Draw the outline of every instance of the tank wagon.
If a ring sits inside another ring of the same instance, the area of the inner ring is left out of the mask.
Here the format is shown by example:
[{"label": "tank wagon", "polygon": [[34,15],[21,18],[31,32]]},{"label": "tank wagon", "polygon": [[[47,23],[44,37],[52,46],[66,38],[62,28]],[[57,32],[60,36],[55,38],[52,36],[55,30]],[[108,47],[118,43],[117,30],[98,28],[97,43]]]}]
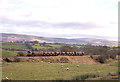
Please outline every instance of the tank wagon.
[{"label": "tank wagon", "polygon": [[28,52],[27,56],[83,56],[84,54],[84,52],[50,52],[36,51],[32,51],[34,52],[29,51]]}]

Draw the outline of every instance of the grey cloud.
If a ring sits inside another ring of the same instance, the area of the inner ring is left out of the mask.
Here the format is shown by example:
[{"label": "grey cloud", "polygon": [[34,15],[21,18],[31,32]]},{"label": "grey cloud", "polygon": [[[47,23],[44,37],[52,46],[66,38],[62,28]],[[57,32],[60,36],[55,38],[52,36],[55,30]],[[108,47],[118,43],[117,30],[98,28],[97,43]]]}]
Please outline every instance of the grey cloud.
[{"label": "grey cloud", "polygon": [[69,22],[55,23],[48,22],[36,20],[15,20],[5,17],[1,17],[3,18],[0,17],[2,19],[0,22],[1,25],[7,24],[13,26],[11,25],[16,25],[17,27],[21,26],[27,28],[25,27],[29,27],[33,28],[31,27],[35,28],[33,27],[46,28],[58,28],[62,29],[66,28],[73,29],[85,29],[98,28],[103,27],[98,25],[97,25],[93,23],[88,23],[87,21],[87,23],[73,22]]},{"label": "grey cloud", "polygon": [[68,23],[63,23],[55,24],[56,27],[64,28],[68,28],[81,29],[88,29],[101,27],[97,25],[92,23],[86,23],[72,22],[66,22]]},{"label": "grey cloud", "polygon": [[15,20],[4,17],[0,17],[1,21],[0,19],[0,24],[2,25],[6,25],[6,23],[9,27],[11,24],[11,26],[15,25],[19,27],[19,26],[26,27],[26,26],[29,27],[40,27],[46,25],[51,25],[48,23],[43,21],[29,20]]},{"label": "grey cloud", "polygon": [[[73,22],[68,23],[70,22],[66,23],[65,22],[63,23],[50,23],[42,21],[32,20],[27,20],[29,21],[23,20],[25,21],[13,20],[8,18],[2,17],[2,20],[0,20],[0,25],[3,26],[3,32],[16,33],[18,33],[16,27],[13,27],[13,25],[15,25],[19,28],[20,25],[22,28],[31,28],[31,29],[36,27],[37,28],[43,28],[47,30],[47,28],[51,27],[54,28],[58,28],[62,29],[66,28],[75,29],[80,29],[78,30],[83,29],[89,29],[99,27],[101,27],[91,23],[81,23],[75,22],[71,23]],[[98,38],[107,39],[112,39],[110,38],[115,39],[118,37],[113,37],[97,36],[93,35],[77,34],[78,33],[74,34],[69,34],[71,35],[67,34],[69,35],[63,34],[65,35],[61,34],[55,34],[40,32],[35,32],[31,30],[32,31],[25,31],[25,30],[22,32],[19,31],[19,33],[28,34],[37,35],[47,37],[45,36],[52,37],[69,37],[67,38],[73,37],[71,38],[75,37],[79,37],[90,38],[88,37],[93,38]],[[6,25],[7,24],[9,25]]]},{"label": "grey cloud", "polygon": [[115,21],[111,21],[110,24],[117,24],[119,23]]},{"label": "grey cloud", "polygon": [[105,39],[110,39],[117,40],[119,38],[117,37],[113,37],[103,36],[93,35],[81,34],[61,34],[59,35],[52,35],[55,37],[59,36],[60,37],[73,38],[74,36],[74,39],[83,38],[92,38]]}]

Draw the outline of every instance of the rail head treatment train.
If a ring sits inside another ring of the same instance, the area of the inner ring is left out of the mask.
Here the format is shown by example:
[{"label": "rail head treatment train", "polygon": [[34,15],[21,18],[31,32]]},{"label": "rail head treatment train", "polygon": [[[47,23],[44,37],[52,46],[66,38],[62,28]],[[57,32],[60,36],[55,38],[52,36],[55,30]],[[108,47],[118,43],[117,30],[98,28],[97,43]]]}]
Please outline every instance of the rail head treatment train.
[{"label": "rail head treatment train", "polygon": [[36,51],[32,51],[34,52],[28,51],[27,56],[83,56],[84,54],[84,52],[50,52]]}]

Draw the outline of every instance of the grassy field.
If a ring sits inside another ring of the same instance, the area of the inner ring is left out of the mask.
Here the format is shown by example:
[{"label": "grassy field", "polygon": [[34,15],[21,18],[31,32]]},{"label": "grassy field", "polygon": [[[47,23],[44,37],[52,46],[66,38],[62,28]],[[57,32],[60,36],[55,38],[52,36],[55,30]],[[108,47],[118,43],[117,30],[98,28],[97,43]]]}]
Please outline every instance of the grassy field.
[{"label": "grassy field", "polygon": [[27,52],[25,51],[11,51],[5,50],[1,49],[3,50],[0,49],[1,52],[2,50],[2,56],[16,56],[18,52],[23,52],[26,56]]},{"label": "grassy field", "polygon": [[62,45],[52,44],[50,44],[48,45],[53,47],[53,49],[62,47]]},{"label": "grassy field", "polygon": [[33,48],[42,49],[48,49],[52,47],[39,46],[32,46]]},{"label": "grassy field", "polygon": [[[63,63],[63,67],[62,69],[61,66],[62,63],[49,63],[51,64],[46,63],[42,63],[28,62],[18,62],[16,63],[3,63],[2,70],[2,78],[5,79],[3,78],[7,77],[12,80],[62,80],[60,79],[65,80],[70,80],[77,76],[83,75],[86,74],[99,74],[100,76],[104,76],[108,74],[110,72],[118,72],[118,68],[116,63],[115,63],[112,65],[95,65],[79,64],[73,64]],[[69,69],[70,70],[66,70],[67,66]],[[75,67],[78,65],[79,65],[79,67]]]},{"label": "grassy field", "polygon": [[[112,62],[114,61],[104,64],[94,65],[82,64],[78,64],[62,63],[50,63],[50,64],[43,62],[44,63],[38,62],[14,62],[10,63],[4,62],[2,66],[2,78],[5,79],[3,78],[7,77],[12,80],[72,80],[77,77],[82,75],[89,74],[97,74],[101,77],[103,76],[107,76],[109,72],[114,72],[114,73],[118,72],[118,62]],[[46,44],[44,45],[36,44],[32,46],[33,48],[42,49],[46,49],[50,48],[53,49],[62,47],[62,45],[56,44]],[[16,56],[18,52],[23,52],[26,56],[27,52],[28,51],[10,51],[6,50],[0,49],[0,51],[2,50],[2,56]],[[24,49],[28,49],[26,45],[4,45],[1,47],[6,48]],[[83,58],[78,60],[81,62],[85,59]],[[79,48],[82,47],[78,45],[75,47]],[[61,68],[61,64],[63,64],[63,68]],[[70,70],[66,70],[67,66],[69,69]],[[74,61],[78,61],[77,58],[75,58],[76,60]],[[79,65],[79,67],[75,67],[78,65]],[[106,79],[110,79],[112,78],[108,78]],[[48,59],[45,60],[48,61]],[[86,58],[85,62],[87,60]],[[96,78],[99,79],[101,78]],[[83,63],[85,63],[84,61]]]},{"label": "grassy field", "polygon": [[[32,46],[33,48],[42,49],[51,49],[49,48],[54,49],[59,48],[63,46],[64,45],[56,44],[44,44],[44,46],[42,45],[36,44]],[[76,45],[77,48],[81,48],[81,46],[80,45]]]},{"label": "grassy field", "polygon": [[3,48],[9,48],[13,49],[11,48],[18,49],[26,49],[27,51],[28,47],[25,45],[2,45]]},{"label": "grassy field", "polygon": [[42,44],[41,46],[38,44],[36,44],[32,46],[33,48],[42,49],[51,49],[49,48],[53,49],[62,47],[62,45],[54,44],[46,44],[43,46]]}]

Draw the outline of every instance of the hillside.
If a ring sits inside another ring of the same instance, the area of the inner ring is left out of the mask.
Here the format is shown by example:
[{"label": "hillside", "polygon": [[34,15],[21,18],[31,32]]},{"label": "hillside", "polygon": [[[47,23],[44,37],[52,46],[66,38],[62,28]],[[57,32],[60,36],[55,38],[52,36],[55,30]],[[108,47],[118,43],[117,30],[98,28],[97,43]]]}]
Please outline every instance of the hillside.
[{"label": "hillside", "polygon": [[2,41],[24,41],[22,40],[29,41],[37,41],[42,42],[53,43],[57,43],[72,44],[88,44],[88,43],[96,45],[117,45],[117,41],[111,41],[102,39],[90,38],[79,38],[73,39],[59,38],[45,37],[36,36],[30,35],[16,34],[2,33],[0,33],[0,35],[2,35],[2,37],[0,37],[1,40],[2,38]]}]

